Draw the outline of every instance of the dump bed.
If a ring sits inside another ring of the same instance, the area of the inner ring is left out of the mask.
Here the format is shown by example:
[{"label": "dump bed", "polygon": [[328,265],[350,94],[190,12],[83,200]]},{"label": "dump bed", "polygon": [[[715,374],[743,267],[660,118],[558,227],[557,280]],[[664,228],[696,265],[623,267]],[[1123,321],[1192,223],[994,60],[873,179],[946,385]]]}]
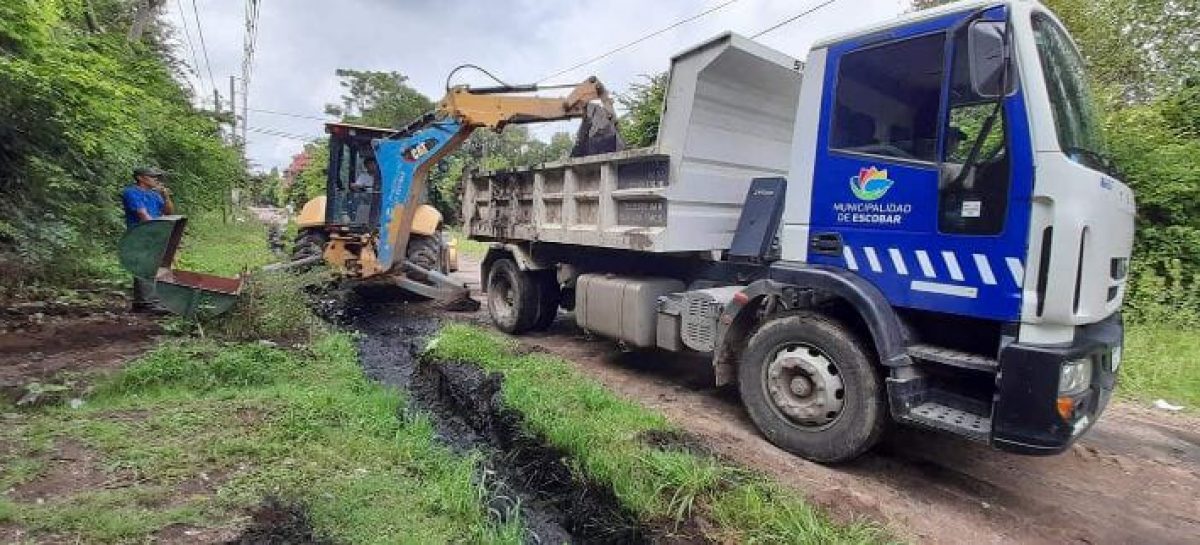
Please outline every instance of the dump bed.
[{"label": "dump bed", "polygon": [[684,252],[728,249],[750,181],[754,177],[787,176],[801,76],[801,61],[729,32],[673,57],[656,146],[565,160],[522,169],[480,173],[464,180],[463,215],[467,235],[478,240],[529,240],[657,252]]}]

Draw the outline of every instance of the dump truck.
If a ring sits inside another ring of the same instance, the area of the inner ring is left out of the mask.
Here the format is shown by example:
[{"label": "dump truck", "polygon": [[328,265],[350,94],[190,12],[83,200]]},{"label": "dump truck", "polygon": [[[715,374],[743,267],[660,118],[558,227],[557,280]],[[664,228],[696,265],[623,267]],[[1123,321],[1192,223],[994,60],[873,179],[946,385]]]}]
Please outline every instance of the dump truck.
[{"label": "dump truck", "polygon": [[752,421],[769,441],[804,458],[827,463],[849,460],[869,449],[891,423],[932,428],[1023,454],[1059,454],[1094,424],[1111,397],[1122,352],[1121,303],[1126,292],[1134,221],[1134,194],[1114,174],[1105,155],[1082,58],[1065,29],[1049,10],[1033,1],[967,1],[906,15],[900,19],[815,43],[804,62],[735,34],[724,34],[673,57],[656,145],[512,170],[480,173],[464,181],[463,216],[468,237],[492,243],[482,263],[482,281],[492,322],[504,332],[519,334],[549,326],[561,309],[572,311],[579,327],[629,347],[710,354],[715,385],[735,384]]}]

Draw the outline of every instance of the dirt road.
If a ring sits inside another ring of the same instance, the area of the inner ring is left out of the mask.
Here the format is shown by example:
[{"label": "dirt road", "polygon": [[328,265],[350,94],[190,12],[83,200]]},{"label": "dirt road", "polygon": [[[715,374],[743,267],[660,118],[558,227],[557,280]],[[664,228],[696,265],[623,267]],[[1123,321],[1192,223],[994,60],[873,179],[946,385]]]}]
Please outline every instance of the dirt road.
[{"label": "dirt road", "polygon": [[[712,374],[705,358],[656,351],[621,352],[613,342],[585,338],[569,314],[562,314],[550,332],[520,337],[521,341],[564,357],[614,391],[664,413],[674,423],[705,441],[714,451],[798,489],[837,518],[865,517],[882,523],[902,539],[923,543],[1200,543],[1200,419],[1144,409],[1124,402],[1112,405],[1088,435],[1063,455],[1039,458],[1010,455],[961,439],[908,428],[895,429],[877,449],[851,464],[830,468],[802,460],[771,445],[758,434],[732,391],[712,388]],[[478,288],[478,265],[464,258],[458,277]],[[486,321],[486,309],[459,318]]]}]

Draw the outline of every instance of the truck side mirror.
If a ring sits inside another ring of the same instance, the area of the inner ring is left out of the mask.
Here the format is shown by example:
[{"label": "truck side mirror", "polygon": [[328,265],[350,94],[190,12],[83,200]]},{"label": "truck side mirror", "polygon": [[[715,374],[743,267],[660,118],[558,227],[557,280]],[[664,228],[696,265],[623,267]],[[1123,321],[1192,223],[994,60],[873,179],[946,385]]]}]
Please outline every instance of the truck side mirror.
[{"label": "truck side mirror", "polygon": [[[1011,71],[1011,65],[1005,54],[1005,23],[996,21],[976,21],[969,27],[968,42],[968,51],[970,62],[969,72],[972,89],[979,97],[994,98],[1001,95],[1000,88],[1002,78],[1006,80],[1009,93],[1015,88],[1015,79]],[[1002,77],[1006,69],[1009,71],[1006,78]]]}]

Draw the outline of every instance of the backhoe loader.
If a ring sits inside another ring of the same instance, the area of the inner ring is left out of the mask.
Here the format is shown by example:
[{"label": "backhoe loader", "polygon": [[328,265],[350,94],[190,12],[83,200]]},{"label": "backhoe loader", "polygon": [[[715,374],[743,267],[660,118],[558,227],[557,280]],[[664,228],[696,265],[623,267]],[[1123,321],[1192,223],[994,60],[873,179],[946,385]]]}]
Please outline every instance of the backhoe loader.
[{"label": "backhoe loader", "polygon": [[[331,139],[327,194],[305,204],[301,214],[302,228],[295,262],[322,260],[344,279],[385,279],[412,293],[450,303],[469,301],[467,287],[447,276],[457,262],[452,242],[443,235],[441,214],[421,201],[425,198],[427,174],[432,166],[459,147],[475,129],[486,128],[499,132],[507,126],[582,118],[573,155],[588,155],[616,151],[621,147],[613,105],[606,88],[594,76],[578,84],[543,87],[531,85],[473,88],[462,85],[450,87],[435,109],[396,131],[336,123],[326,125]],[[569,89],[568,95],[556,98],[530,95],[544,89]]]}]

